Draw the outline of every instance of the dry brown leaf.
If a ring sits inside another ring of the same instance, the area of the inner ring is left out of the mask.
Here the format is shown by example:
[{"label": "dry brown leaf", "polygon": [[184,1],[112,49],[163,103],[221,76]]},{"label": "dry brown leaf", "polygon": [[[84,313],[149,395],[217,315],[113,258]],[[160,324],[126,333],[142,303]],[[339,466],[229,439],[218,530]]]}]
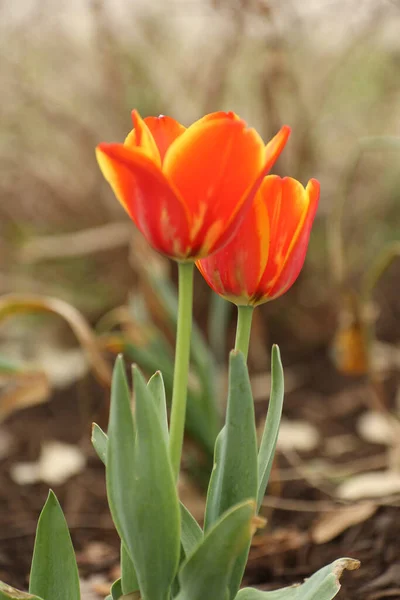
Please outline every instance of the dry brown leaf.
[{"label": "dry brown leaf", "polygon": [[112,546],[101,541],[92,541],[87,543],[81,551],[76,553],[76,558],[79,565],[89,565],[97,567],[97,569],[107,567],[112,563],[116,563],[118,559],[118,552],[115,547]]},{"label": "dry brown leaf", "polygon": [[365,502],[354,505],[339,507],[329,512],[324,513],[314,524],[311,531],[312,540],[317,544],[323,544],[333,539],[352,526],[363,522],[372,516],[378,508],[376,504],[369,502]]},{"label": "dry brown leaf", "polygon": [[300,531],[299,529],[293,527],[291,528],[278,529],[275,531],[257,535],[253,538],[251,552],[249,561],[257,560],[261,557],[281,554],[291,550],[296,550],[306,544],[309,539],[308,533]]},{"label": "dry brown leaf", "polygon": [[357,430],[360,436],[365,440],[371,443],[377,444],[390,445],[393,443],[396,432],[395,429],[392,416],[386,413],[374,411],[368,411],[360,416],[357,422]]},{"label": "dry brown leaf", "polygon": [[400,494],[400,472],[386,470],[384,471],[365,473],[353,476],[344,482],[337,488],[336,492],[339,497],[345,500],[353,500],[371,498],[380,498],[396,494]]},{"label": "dry brown leaf", "polygon": [[50,393],[50,385],[47,375],[42,371],[32,372],[34,371],[12,376],[11,382],[0,395],[0,423],[4,420],[11,414],[16,411],[26,407],[43,403],[49,399]]},{"label": "dry brown leaf", "polygon": [[79,473],[83,470],[86,463],[86,459],[80,448],[74,445],[62,443],[57,441],[50,441],[43,444],[38,462],[31,463],[18,463],[12,466],[10,473],[13,480],[19,485],[30,484],[40,481],[43,481],[51,486],[60,485],[64,483],[73,476]]},{"label": "dry brown leaf", "polygon": [[111,369],[99,350],[98,341],[90,326],[82,314],[71,305],[66,302],[56,298],[38,295],[12,294],[8,294],[0,298],[0,321],[16,314],[42,312],[47,312],[55,314],[63,318],[71,328],[87,355],[89,361],[95,374],[101,382],[109,386],[111,382]]},{"label": "dry brown leaf", "polygon": [[314,449],[318,445],[320,438],[318,430],[312,425],[306,421],[282,419],[280,426],[277,444],[277,448],[286,451],[294,450],[301,451],[309,451]]},{"label": "dry brown leaf", "polygon": [[5,429],[4,427],[0,427],[0,460],[1,460],[5,458],[9,455],[14,439],[10,432]]}]

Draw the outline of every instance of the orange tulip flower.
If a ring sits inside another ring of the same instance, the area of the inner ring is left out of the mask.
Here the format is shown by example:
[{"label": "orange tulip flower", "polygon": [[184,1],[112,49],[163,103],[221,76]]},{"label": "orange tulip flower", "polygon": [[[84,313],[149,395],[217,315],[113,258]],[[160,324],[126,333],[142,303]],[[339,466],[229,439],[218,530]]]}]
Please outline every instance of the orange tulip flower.
[{"label": "orange tulip flower", "polygon": [[203,276],[214,291],[236,304],[255,306],[278,297],[287,291],[298,277],[304,262],[311,229],[319,199],[319,183],[312,178],[305,189],[297,180],[288,177],[282,178],[272,175],[265,178],[250,209],[243,220],[234,237],[222,250],[196,263]]},{"label": "orange tulip flower", "polygon": [[215,252],[230,240],[252,202],[262,181],[282,151],[290,132],[289,127],[284,126],[266,146],[255,130],[247,127],[246,123],[233,113],[218,112],[206,116],[187,128],[170,117],[161,116],[142,119],[137,112],[132,112],[134,128],[127,137],[124,144],[101,144],[96,148],[98,162],[105,178],[110,184],[115,194],[138,228],[156,250],[179,261],[195,260]]}]

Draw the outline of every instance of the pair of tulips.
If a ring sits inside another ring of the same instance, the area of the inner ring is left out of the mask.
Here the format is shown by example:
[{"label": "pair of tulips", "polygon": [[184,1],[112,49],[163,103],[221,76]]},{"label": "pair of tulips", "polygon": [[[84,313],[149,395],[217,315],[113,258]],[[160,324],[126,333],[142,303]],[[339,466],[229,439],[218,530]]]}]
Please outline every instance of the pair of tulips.
[{"label": "pair of tulips", "polygon": [[255,306],[280,296],[290,288],[299,274],[304,262],[311,228],[319,200],[319,182],[312,179],[305,188],[294,178],[267,175],[283,149],[290,134],[290,127],[284,126],[266,146],[258,133],[233,113],[218,112],[207,115],[187,128],[171,118],[166,116],[142,118],[133,110],[133,128],[123,144],[100,144],[97,149],[97,157],[102,172],[115,194],[138,228],[155,250],[180,262],[194,261],[207,282],[215,292],[238,305]]}]

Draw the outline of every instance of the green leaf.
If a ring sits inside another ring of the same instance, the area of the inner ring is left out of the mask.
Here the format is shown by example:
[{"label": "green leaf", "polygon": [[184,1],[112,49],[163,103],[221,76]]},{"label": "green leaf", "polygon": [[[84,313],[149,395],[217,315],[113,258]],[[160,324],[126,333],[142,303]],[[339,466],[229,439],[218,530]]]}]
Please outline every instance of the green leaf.
[{"label": "green leaf", "polygon": [[205,531],[227,510],[245,499],[257,498],[258,479],[257,470],[257,442],[253,399],[249,377],[245,359],[241,352],[233,351],[230,355],[229,382],[228,400],[225,425],[220,435],[216,457],[208,491],[205,518]]},{"label": "green leaf", "polygon": [[203,540],[183,564],[179,573],[180,591],[175,600],[202,600],[206,599],[223,600],[227,598],[229,581],[234,563],[248,545],[252,535],[252,521],[255,511],[255,501],[247,501],[227,511],[215,525],[209,529]]},{"label": "green leaf", "polygon": [[121,572],[122,588],[123,594],[129,594],[138,590],[139,590],[139,584],[137,578],[136,572],[131,558],[126,548],[121,541]]},{"label": "green leaf", "polygon": [[166,445],[168,445],[168,437],[169,439],[166,397],[165,388],[162,375],[160,371],[157,371],[150,379],[147,386],[153,396],[154,402],[161,424]]},{"label": "green leaf", "polygon": [[59,503],[54,493],[50,491],[46,502],[39,518],[36,535],[30,577],[29,592],[48,600],[54,599],[61,600],[80,600],[79,578],[77,566],[73,547],[66,521]]},{"label": "green leaf", "polygon": [[[134,566],[127,550],[121,541],[121,571],[122,589],[126,595],[126,593],[130,593],[139,589],[139,587]],[[108,436],[98,425],[94,423],[92,429],[92,443],[99,457],[106,466],[107,461],[107,456]]]},{"label": "green leaf", "polygon": [[203,538],[203,532],[196,520],[182,502],[180,503],[181,519],[181,543],[186,556],[192,553],[195,547],[200,544]]},{"label": "green leaf", "polygon": [[180,553],[180,516],[179,503],[167,445],[163,434],[163,430],[153,398],[140,371],[134,367],[134,381],[137,429],[133,467],[135,478],[135,492],[130,507],[135,535],[135,541],[129,550],[134,563],[143,597],[149,600],[163,600],[168,598],[170,588],[178,568]]},{"label": "green leaf", "polygon": [[264,497],[272,466],[278,436],[283,404],[284,394],[284,376],[278,345],[273,345],[272,349],[271,364],[271,391],[268,410],[261,442],[258,457],[258,492],[257,497],[258,511]]},{"label": "green leaf", "polygon": [[[201,540],[203,536],[203,531],[186,507],[180,502],[181,522],[181,542],[186,555],[188,555]],[[122,586],[125,594],[129,593],[138,589],[137,579],[133,564],[128,552],[123,544],[121,544],[121,558],[122,580]],[[103,461],[106,465],[108,437],[97,424],[93,424],[92,435],[92,442],[100,458],[105,457]]]},{"label": "green leaf", "polygon": [[117,360],[113,378],[107,454],[107,488],[112,515],[121,538],[134,564],[142,595],[148,600],[166,600],[178,566],[180,547],[180,516],[178,499],[168,453],[161,424],[153,398],[140,372],[135,368],[134,380],[136,407],[136,439],[134,435],[133,417],[131,413],[129,393],[122,362]]},{"label": "green leaf", "polygon": [[106,434],[96,423],[92,423],[92,434],[91,438],[92,444],[98,456],[105,466],[106,463],[107,451],[107,445],[108,439]]},{"label": "green leaf", "polygon": [[341,558],[326,566],[321,569],[314,574],[301,585],[296,585],[269,592],[265,592],[251,588],[244,588],[236,595],[236,600],[330,600],[335,597],[340,589],[339,579],[344,569],[353,570],[358,568],[360,564],[359,561],[349,558]]},{"label": "green leaf", "polygon": [[135,534],[130,507],[135,493],[136,485],[134,473],[132,467],[135,443],[135,432],[131,406],[130,393],[126,377],[123,360],[120,355],[116,361],[113,373],[111,395],[110,415],[109,419],[106,470],[106,478],[108,501],[112,517],[120,537],[125,543],[129,552],[132,553],[132,547],[134,543]]},{"label": "green leaf", "polygon": [[37,596],[16,589],[0,581],[0,600],[43,600]]},{"label": "green leaf", "polygon": [[[213,523],[228,509],[242,501],[251,498],[256,499],[258,487],[257,460],[257,441],[253,400],[251,386],[246,363],[244,356],[241,352],[234,351],[230,353],[228,399],[225,425],[217,440],[215,455],[214,468],[210,481],[207,499],[205,518],[205,531]],[[232,572],[231,579],[229,583],[230,593],[229,597],[234,598],[240,586],[247,561],[250,544],[237,560]]]},{"label": "green leaf", "polygon": [[112,584],[111,589],[111,595],[113,600],[119,600],[119,598],[123,595],[122,588],[121,578],[119,578]]}]

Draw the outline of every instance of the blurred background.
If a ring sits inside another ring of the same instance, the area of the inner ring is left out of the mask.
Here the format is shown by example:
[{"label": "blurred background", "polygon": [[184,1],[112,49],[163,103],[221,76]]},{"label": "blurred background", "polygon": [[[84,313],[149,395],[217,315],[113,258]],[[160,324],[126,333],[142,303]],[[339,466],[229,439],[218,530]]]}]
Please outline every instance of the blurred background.
[{"label": "blurred background", "polygon": [[[369,600],[400,587],[398,547],[398,504],[400,497],[400,451],[399,447],[400,283],[400,3],[396,0],[135,0],[27,0],[23,2],[0,1],[0,431],[0,579],[21,587],[26,585],[36,519],[50,484],[58,493],[70,524],[88,594],[103,594],[103,587],[115,574],[118,545],[106,507],[102,467],[89,448],[90,424],[96,418],[106,428],[109,375],[114,355],[120,350],[150,373],[160,366],[169,382],[172,368],[176,273],[173,266],[150,250],[142,241],[101,175],[93,151],[100,141],[122,141],[131,128],[130,111],[136,107],[142,116],[168,114],[186,125],[214,110],[234,110],[268,141],[284,123],[292,127],[292,138],[272,172],[297,178],[304,184],[313,176],[321,181],[322,196],[305,266],[298,281],[284,297],[257,310],[249,359],[260,424],[267,409],[270,346],[279,342],[286,371],[286,406],[276,467],[266,500],[269,528],[253,550],[247,581],[269,587],[299,580],[320,564],[343,554],[362,559],[369,567],[348,579],[342,598],[355,598],[355,586]],[[193,386],[183,489],[201,519],[204,474],[208,472],[224,396],[227,353],[234,340],[235,311],[214,298],[198,276],[195,309],[199,344],[193,358]],[[214,372],[212,384],[205,382],[208,368]]]}]

